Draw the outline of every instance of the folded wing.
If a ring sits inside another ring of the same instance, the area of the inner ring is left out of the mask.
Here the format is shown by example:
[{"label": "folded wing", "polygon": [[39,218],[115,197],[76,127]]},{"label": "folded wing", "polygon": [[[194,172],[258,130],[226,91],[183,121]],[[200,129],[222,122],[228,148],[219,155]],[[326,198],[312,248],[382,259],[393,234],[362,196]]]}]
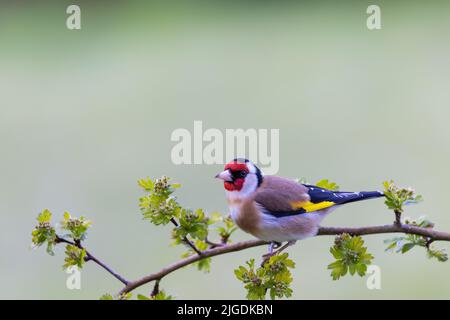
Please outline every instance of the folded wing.
[{"label": "folded wing", "polygon": [[383,196],[383,193],[377,191],[369,192],[340,192],[324,189],[316,186],[300,184],[292,180],[273,176],[266,176],[263,184],[255,196],[255,201],[265,213],[278,217],[292,216],[309,212],[315,212],[337,205]]}]

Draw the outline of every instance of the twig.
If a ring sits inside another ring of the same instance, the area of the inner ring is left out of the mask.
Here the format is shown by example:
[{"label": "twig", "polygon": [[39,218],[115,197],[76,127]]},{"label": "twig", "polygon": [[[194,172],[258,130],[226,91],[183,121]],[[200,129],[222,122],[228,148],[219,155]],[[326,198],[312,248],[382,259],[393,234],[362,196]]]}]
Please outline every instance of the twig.
[{"label": "twig", "polygon": [[99,265],[100,266],[108,272],[125,285],[129,285],[129,281],[114,271],[104,263],[93,255],[83,247],[80,241],[77,241],[73,242],[57,236],[56,240],[56,243],[66,243],[77,247],[80,249],[84,249],[86,253],[85,261],[88,262],[88,261],[92,261]]},{"label": "twig", "polygon": [[348,233],[354,235],[367,235],[371,234],[394,233],[399,233],[414,234],[430,238],[433,241],[450,241],[450,233],[446,232],[442,232],[436,231],[430,228],[424,228],[410,225],[402,224],[399,225],[394,224],[390,225],[373,226],[365,227],[359,227],[355,228],[343,227],[321,227],[319,230],[318,235],[338,235],[344,233]]},{"label": "twig", "polygon": [[[203,254],[203,252],[196,247],[185,235],[183,238],[183,241],[196,252],[199,256]],[[171,218],[170,221],[177,227],[179,226],[178,222],[173,218]]]},{"label": "twig", "polygon": [[130,282],[121,290],[119,294],[126,293],[131,291],[147,283],[155,280],[159,280],[171,273],[183,267],[191,264],[203,259],[232,252],[239,251],[254,247],[264,245],[269,243],[261,240],[250,240],[227,245],[226,245],[212,249],[210,249],[203,251],[201,256],[199,255],[193,255],[177,262],[164,268],[158,272],[145,276],[143,278]]},{"label": "twig", "polygon": [[209,246],[210,244],[210,248],[222,247],[222,246],[226,245],[226,242],[218,243],[211,241],[210,240],[206,238],[205,241]]},{"label": "twig", "polygon": [[160,280],[156,280],[158,281],[155,281],[154,287],[150,295],[152,297],[154,297],[160,292],[159,287]]},{"label": "twig", "polygon": [[395,220],[394,224],[398,225],[396,226],[401,226],[401,217],[402,211],[397,209],[395,211],[394,209],[395,216]]}]

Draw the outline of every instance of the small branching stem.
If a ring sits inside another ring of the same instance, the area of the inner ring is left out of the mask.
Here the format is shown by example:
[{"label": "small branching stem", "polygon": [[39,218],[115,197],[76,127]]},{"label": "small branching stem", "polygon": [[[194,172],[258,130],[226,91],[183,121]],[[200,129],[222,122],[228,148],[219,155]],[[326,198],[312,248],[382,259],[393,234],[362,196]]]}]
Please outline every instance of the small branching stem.
[{"label": "small branching stem", "polygon": [[160,280],[156,280],[152,291],[150,295],[152,297],[154,297],[160,292],[159,287]]},{"label": "small branching stem", "polygon": [[401,210],[397,210],[399,209],[395,210],[394,209],[395,217],[395,222],[394,222],[397,226],[401,226],[401,214],[402,214]]},{"label": "small branching stem", "polygon": [[[199,250],[185,235],[182,240],[193,250],[200,256],[203,254],[201,250]],[[178,227],[179,225],[175,218],[171,218],[170,220],[175,227]]]},{"label": "small branching stem", "polygon": [[86,262],[91,261],[95,262],[96,264],[100,266],[117,279],[125,285],[129,285],[129,281],[127,280],[116,272],[114,271],[108,266],[100,260],[93,255],[82,246],[81,241],[77,240],[73,242],[57,236],[55,242],[58,243],[64,243],[72,245],[85,250],[86,254],[85,260]]},{"label": "small branching stem", "polygon": [[211,249],[213,248],[220,247],[226,245],[226,241],[224,244],[223,242],[219,243],[214,242],[209,240],[209,239],[206,238],[205,241],[210,247]]}]

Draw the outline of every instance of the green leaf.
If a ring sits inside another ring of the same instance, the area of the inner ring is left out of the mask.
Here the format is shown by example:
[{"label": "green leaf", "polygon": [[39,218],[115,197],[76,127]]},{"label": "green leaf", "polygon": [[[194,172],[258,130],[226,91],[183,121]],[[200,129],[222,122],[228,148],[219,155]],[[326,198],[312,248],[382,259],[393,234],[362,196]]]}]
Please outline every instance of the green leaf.
[{"label": "green leaf", "polygon": [[393,242],[384,250],[387,251],[391,251],[397,247],[397,242]]},{"label": "green leaf", "polygon": [[223,219],[222,215],[218,212],[212,212],[214,213],[210,213],[208,217],[208,225],[216,224],[217,223],[223,221]]},{"label": "green leaf", "polygon": [[431,258],[435,258],[440,262],[446,262],[448,259],[448,255],[445,249],[436,249],[431,247],[427,249],[428,253],[428,257]]},{"label": "green leaf", "polygon": [[101,296],[100,299],[101,300],[114,300],[113,296],[110,294],[105,294]]},{"label": "green leaf", "polygon": [[151,297],[150,300],[173,300],[173,297],[169,295],[166,294],[164,290],[160,290],[157,294]]},{"label": "green leaf", "polygon": [[414,243],[406,243],[402,246],[401,251],[402,255],[403,254],[407,252],[412,249],[415,245]]},{"label": "green leaf", "polygon": [[331,275],[333,279],[333,280],[337,280],[341,277],[346,275],[348,270],[348,267],[344,264],[342,260],[338,260],[334,262],[330,264],[329,264],[327,268],[331,270]]},{"label": "green leaf", "polygon": [[51,213],[48,209],[44,209],[38,216],[37,219],[38,223],[50,223],[51,221],[52,214]]},{"label": "green leaf", "polygon": [[128,292],[129,293],[123,293],[117,298],[120,300],[130,300],[132,297],[132,293]]},{"label": "green leaf", "polygon": [[223,226],[217,227],[216,230],[219,234],[221,238],[221,243],[225,243],[229,242],[229,239],[232,234],[233,233],[238,229],[235,225],[233,220],[229,216],[227,217],[221,217],[221,220],[223,224]]},{"label": "green leaf", "polygon": [[138,180],[138,185],[144,189],[144,190],[148,192],[153,191],[154,187],[154,183],[153,182],[150,178],[146,177],[148,178]]},{"label": "green leaf", "polygon": [[333,191],[337,191],[339,190],[339,186],[334,182],[332,182],[327,179],[325,179],[318,181],[315,186],[326,189]]},{"label": "green leaf", "polygon": [[370,265],[373,258],[371,254],[367,253],[367,249],[364,245],[363,239],[359,236],[351,236],[348,234],[343,234],[337,237],[336,237],[334,246],[330,248],[330,252],[336,260],[328,265],[327,269],[331,270],[331,277],[336,280],[344,276],[348,273],[351,275],[357,274],[364,277],[368,265]]},{"label": "green leaf", "polygon": [[367,269],[367,265],[365,264],[359,264],[356,266],[356,270],[359,276],[363,277],[366,273]]}]

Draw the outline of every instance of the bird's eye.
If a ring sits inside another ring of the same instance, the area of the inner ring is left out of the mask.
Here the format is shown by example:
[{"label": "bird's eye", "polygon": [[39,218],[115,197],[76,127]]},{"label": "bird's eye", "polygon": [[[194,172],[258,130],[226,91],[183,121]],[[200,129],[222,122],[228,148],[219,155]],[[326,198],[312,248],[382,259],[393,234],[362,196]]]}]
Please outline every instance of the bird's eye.
[{"label": "bird's eye", "polygon": [[235,177],[233,178],[244,178],[247,174],[247,172],[243,170],[239,170],[239,171],[234,172],[233,176]]}]

